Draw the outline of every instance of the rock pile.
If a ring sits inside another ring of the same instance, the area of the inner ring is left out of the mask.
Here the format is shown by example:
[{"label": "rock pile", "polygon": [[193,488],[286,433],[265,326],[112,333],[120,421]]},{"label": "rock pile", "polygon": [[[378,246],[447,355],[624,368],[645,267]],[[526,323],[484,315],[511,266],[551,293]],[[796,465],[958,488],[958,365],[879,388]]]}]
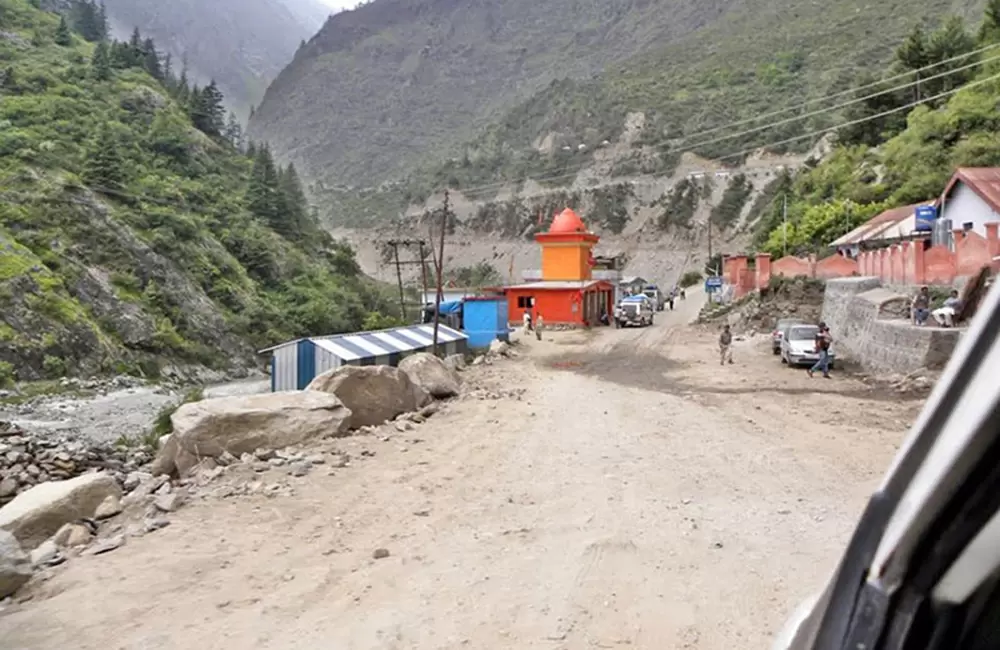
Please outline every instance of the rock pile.
[{"label": "rock pile", "polygon": [[128,448],[49,434],[30,432],[8,422],[0,422],[0,505],[4,504],[31,487],[48,481],[69,479],[93,470],[106,470],[121,484],[129,473],[152,461],[151,450],[140,448]]}]

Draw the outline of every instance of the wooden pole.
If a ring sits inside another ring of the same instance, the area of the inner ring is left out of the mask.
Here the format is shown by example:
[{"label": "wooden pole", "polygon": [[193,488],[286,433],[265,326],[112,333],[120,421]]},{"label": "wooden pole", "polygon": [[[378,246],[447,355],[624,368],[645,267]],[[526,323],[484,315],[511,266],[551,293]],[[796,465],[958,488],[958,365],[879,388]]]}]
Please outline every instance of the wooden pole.
[{"label": "wooden pole", "polygon": [[423,241],[419,241],[419,260],[421,272],[422,285],[421,306],[421,313],[422,317],[426,306],[428,286],[427,279],[426,267],[424,249],[425,245]]},{"label": "wooden pole", "polygon": [[392,242],[395,264],[397,273],[397,277],[400,300],[401,317],[404,322],[406,322],[406,318],[405,297],[400,264],[398,248],[398,242]]},{"label": "wooden pole", "polygon": [[433,336],[433,353],[437,356],[439,352],[438,339],[440,319],[439,309],[443,296],[443,262],[445,235],[449,214],[449,192],[445,189],[444,203],[441,214],[439,249],[436,262],[437,284],[437,291],[435,301],[434,323]]}]

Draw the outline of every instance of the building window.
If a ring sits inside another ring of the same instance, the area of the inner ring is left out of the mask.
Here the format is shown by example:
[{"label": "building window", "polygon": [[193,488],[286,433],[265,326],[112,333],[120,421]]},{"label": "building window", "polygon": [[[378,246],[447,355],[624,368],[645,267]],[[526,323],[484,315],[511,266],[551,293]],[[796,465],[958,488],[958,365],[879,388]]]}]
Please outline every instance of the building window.
[{"label": "building window", "polygon": [[534,306],[534,302],[533,297],[529,296],[519,296],[517,300],[517,307],[521,309],[531,308]]},{"label": "building window", "polygon": [[973,222],[966,222],[962,224],[962,226],[963,230],[967,232],[972,231],[974,226]]}]

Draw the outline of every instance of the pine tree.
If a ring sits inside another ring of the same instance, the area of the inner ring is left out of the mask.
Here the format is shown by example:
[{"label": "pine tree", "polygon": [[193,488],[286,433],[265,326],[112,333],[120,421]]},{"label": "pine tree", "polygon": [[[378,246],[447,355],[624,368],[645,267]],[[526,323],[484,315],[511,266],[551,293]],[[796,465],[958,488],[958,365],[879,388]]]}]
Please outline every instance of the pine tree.
[{"label": "pine tree", "polygon": [[99,136],[89,152],[84,171],[84,180],[97,191],[112,190],[119,190],[123,188],[126,180],[126,165],[119,152],[119,146],[111,127],[106,122],[101,129]]},{"label": "pine tree", "polygon": [[309,205],[304,193],[301,182],[294,165],[290,163],[280,175],[279,182],[281,197],[281,207],[283,211],[283,221],[285,225],[285,230],[301,239],[305,239],[310,231]]},{"label": "pine tree", "polygon": [[1000,42],[1000,0],[988,0],[984,13],[984,18],[979,30],[978,37],[978,41],[983,45],[987,45]]},{"label": "pine tree", "polygon": [[230,110],[224,134],[225,139],[231,143],[234,148],[241,151],[243,138],[242,127],[239,122],[237,116]]},{"label": "pine tree", "polygon": [[106,40],[107,36],[107,32],[106,17],[102,15],[101,10],[92,0],[84,0],[77,3],[75,7],[76,11],[76,28],[87,41],[94,42]]},{"label": "pine tree", "polygon": [[167,52],[164,57],[161,66],[163,80],[165,85],[169,91],[174,92],[176,89],[177,80],[173,77],[172,58],[171,53]]},{"label": "pine tree", "polygon": [[92,60],[92,66],[96,79],[100,81],[107,81],[111,79],[112,73],[111,58],[108,45],[106,41],[100,41],[96,46]]},{"label": "pine tree", "polygon": [[190,96],[190,90],[188,81],[186,63],[182,68],[181,74],[177,84],[175,96],[178,102],[182,104],[186,104]]},{"label": "pine tree", "polygon": [[[931,37],[928,47],[929,63],[939,63],[973,51],[976,46],[975,39],[968,33],[963,18],[953,15]],[[973,72],[970,68],[924,83],[924,96],[934,96],[962,86],[970,80]],[[934,69],[934,75],[965,66],[975,61],[972,56],[942,65]]]},{"label": "pine tree", "polygon": [[105,41],[109,39],[109,30],[107,18],[107,13],[105,4],[102,0],[97,10],[96,24],[98,37],[98,40]]},{"label": "pine tree", "polygon": [[208,121],[207,125],[209,130],[205,131],[211,135],[221,135],[226,123],[225,119],[224,96],[214,79],[202,91],[202,102]]},{"label": "pine tree", "polygon": [[911,32],[904,43],[896,50],[896,58],[906,69],[915,70],[925,67],[929,63],[928,46],[928,42],[922,27],[917,25]]},{"label": "pine tree", "polygon": [[143,66],[146,71],[157,80],[163,81],[165,77],[160,61],[159,55],[156,49],[154,41],[148,37],[143,44]]},{"label": "pine tree", "polygon": [[266,145],[261,145],[255,149],[254,164],[251,173],[247,193],[247,206],[250,212],[273,228],[280,228],[279,200],[280,190],[278,180],[278,176],[270,150]]},{"label": "pine tree", "polygon": [[61,17],[56,33],[55,39],[55,43],[60,46],[65,47],[72,45],[72,38],[69,26],[66,21],[65,17]]}]

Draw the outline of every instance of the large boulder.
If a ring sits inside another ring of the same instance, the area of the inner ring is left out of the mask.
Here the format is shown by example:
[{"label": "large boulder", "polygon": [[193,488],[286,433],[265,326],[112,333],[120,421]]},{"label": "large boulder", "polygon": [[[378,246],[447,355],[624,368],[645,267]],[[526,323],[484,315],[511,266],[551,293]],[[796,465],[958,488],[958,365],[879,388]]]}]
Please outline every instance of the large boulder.
[{"label": "large boulder", "polygon": [[110,496],[121,498],[121,489],[112,476],[102,472],[86,474],[67,480],[42,483],[20,494],[0,510],[0,528],[13,534],[24,548],[33,549],[55,533],[65,524],[84,518],[94,518],[99,506]]},{"label": "large boulder", "polygon": [[399,364],[399,369],[403,371],[419,386],[435,398],[443,398],[452,397],[458,394],[460,385],[460,379],[456,370],[450,367],[438,357],[430,353],[420,352],[407,357]]},{"label": "large boulder", "polygon": [[416,411],[431,401],[430,395],[413,381],[408,374],[398,368],[380,365],[376,366],[344,366],[319,375],[307,386],[307,391],[329,393],[337,396],[351,411],[350,427],[375,426],[393,418],[402,413]]},{"label": "large boulder", "polygon": [[10,532],[0,529],[0,599],[10,596],[28,581],[32,574],[32,566],[29,555],[24,552],[17,540]]},{"label": "large boulder", "polygon": [[347,430],[351,412],[336,395],[309,391],[290,391],[273,393],[216,398],[183,404],[171,417],[173,432],[160,450],[154,465],[156,473],[171,474],[184,474],[202,458],[222,456],[225,451],[235,456],[261,449],[279,449],[317,438],[343,435]]}]

